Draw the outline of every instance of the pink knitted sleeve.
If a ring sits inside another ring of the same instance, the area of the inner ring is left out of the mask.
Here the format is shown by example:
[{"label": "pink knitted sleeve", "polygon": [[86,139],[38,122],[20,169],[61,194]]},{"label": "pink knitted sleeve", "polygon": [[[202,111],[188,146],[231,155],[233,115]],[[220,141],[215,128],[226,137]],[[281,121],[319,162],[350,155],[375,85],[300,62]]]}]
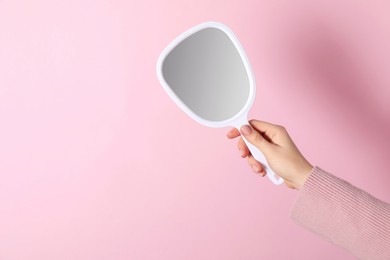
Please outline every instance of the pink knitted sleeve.
[{"label": "pink knitted sleeve", "polygon": [[291,217],[297,224],[314,232],[337,245],[346,249],[356,256],[362,259],[390,259],[390,204],[384,202],[375,198],[366,192],[341,179],[334,176],[318,167],[314,167],[310,175],[305,183],[293,208],[291,213]]}]

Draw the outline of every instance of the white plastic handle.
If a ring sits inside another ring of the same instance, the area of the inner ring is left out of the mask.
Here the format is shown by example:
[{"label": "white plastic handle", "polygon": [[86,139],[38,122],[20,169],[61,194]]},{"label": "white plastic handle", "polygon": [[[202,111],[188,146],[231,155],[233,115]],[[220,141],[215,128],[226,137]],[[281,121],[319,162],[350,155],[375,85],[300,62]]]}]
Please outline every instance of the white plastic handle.
[{"label": "white plastic handle", "polygon": [[252,144],[242,136],[244,141],[246,144],[251,153],[256,160],[262,163],[262,165],[268,177],[275,185],[279,185],[283,183],[284,183],[284,181],[282,177],[277,178],[277,176],[269,166],[264,155],[260,152],[258,148]]}]

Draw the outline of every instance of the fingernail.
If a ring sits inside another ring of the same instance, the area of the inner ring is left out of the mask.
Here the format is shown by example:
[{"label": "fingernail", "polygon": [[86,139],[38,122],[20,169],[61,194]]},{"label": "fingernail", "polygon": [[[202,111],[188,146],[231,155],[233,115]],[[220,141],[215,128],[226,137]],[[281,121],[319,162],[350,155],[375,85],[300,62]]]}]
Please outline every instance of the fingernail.
[{"label": "fingernail", "polygon": [[245,125],[241,127],[241,132],[245,135],[250,135],[252,131],[251,127],[247,126],[249,125]]},{"label": "fingernail", "polygon": [[253,171],[258,174],[259,172],[259,167],[258,167],[255,165],[253,165],[252,168]]}]

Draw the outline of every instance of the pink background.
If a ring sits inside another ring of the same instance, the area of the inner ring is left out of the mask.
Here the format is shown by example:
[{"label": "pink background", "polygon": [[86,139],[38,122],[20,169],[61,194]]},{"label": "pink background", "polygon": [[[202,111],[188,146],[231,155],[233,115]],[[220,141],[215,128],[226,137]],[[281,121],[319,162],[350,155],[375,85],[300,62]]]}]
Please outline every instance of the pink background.
[{"label": "pink background", "polygon": [[301,150],[311,162],[351,182],[384,200],[390,201],[389,185],[390,123],[390,2],[383,0],[366,1],[354,0],[300,0],[296,1],[204,0],[191,1],[163,0],[156,1],[90,0],[44,1],[0,0],[0,259],[95,259],[336,259],[354,259],[347,252],[295,225],[288,216],[298,192],[284,187],[277,187],[252,173],[244,160],[240,159],[235,143],[224,138],[228,129],[213,129],[197,124],[174,105],[157,81],[155,67],[158,55],[178,34],[199,23],[210,20],[223,22],[233,29],[243,45],[254,70],[258,92],[250,117],[285,125]]}]

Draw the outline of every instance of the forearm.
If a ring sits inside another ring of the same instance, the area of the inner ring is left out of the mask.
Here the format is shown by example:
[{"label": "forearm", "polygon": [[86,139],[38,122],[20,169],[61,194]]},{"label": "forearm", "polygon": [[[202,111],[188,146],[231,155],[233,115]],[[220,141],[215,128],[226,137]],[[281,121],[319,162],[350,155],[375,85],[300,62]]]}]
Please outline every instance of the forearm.
[{"label": "forearm", "polygon": [[363,190],[359,189],[347,182],[328,173],[315,166],[307,179],[291,212],[291,217],[297,224],[309,229],[338,245],[348,250],[359,258],[366,259],[390,259],[390,204],[386,203],[375,198]]}]

